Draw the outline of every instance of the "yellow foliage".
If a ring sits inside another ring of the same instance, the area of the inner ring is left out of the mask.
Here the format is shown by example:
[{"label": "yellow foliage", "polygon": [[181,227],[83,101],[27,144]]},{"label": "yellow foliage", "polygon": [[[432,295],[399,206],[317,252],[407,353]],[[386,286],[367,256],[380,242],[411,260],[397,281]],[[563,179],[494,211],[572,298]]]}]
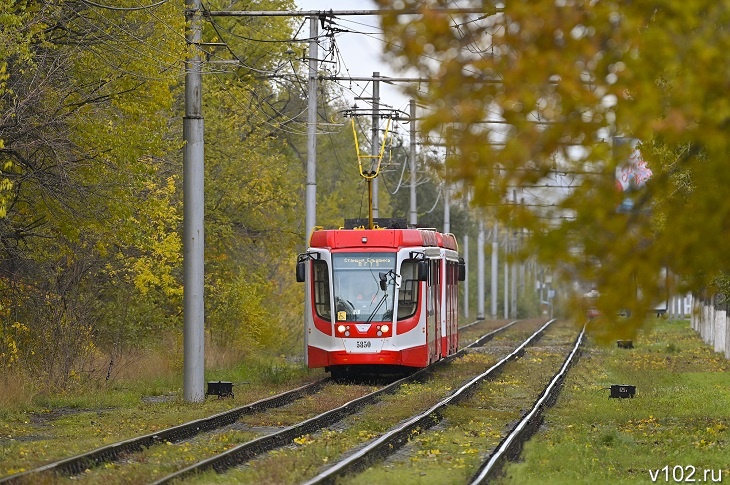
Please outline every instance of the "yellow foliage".
[{"label": "yellow foliage", "polygon": [[19,363],[20,353],[18,343],[26,338],[29,334],[29,330],[27,326],[20,322],[15,322],[7,326],[0,320],[0,367],[10,368]]},{"label": "yellow foliage", "polygon": [[[461,14],[432,10],[444,2],[376,0],[385,13],[382,19],[392,60],[419,70],[421,75],[431,79],[426,92],[418,93],[420,103],[429,108],[421,127],[423,134],[441,132],[451,155],[445,162],[447,179],[471,189],[473,203],[515,231],[523,228],[532,236],[527,251],[555,269],[567,292],[573,285],[596,286],[601,293],[597,307],[609,316],[628,309],[626,320],[599,329],[605,339],[634,333],[650,310],[674,291],[701,290],[730,270],[723,248],[730,234],[730,200],[723,194],[730,181],[726,165],[730,147],[727,126],[730,115],[730,97],[727,85],[730,11],[724,1],[694,0],[661,3],[520,1],[486,5],[480,14]],[[641,141],[641,154],[653,173],[644,187],[625,193],[616,189],[616,174],[629,155],[611,138],[616,135]],[[516,189],[530,200],[525,207],[504,203]],[[396,9],[426,8],[423,16],[405,18]],[[629,210],[620,210],[627,198],[633,204]]]}]

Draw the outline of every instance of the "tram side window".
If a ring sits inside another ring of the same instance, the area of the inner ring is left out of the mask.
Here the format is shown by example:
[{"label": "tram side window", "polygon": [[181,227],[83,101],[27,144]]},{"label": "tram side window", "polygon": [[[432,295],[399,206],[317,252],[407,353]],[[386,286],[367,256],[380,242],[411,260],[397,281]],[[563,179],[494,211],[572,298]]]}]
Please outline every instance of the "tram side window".
[{"label": "tram side window", "polygon": [[413,260],[403,261],[401,268],[401,286],[398,291],[398,307],[397,318],[400,320],[413,316],[416,310],[418,301],[418,287],[419,283],[417,279],[417,261]]},{"label": "tram side window", "polygon": [[315,260],[313,264],[314,307],[317,315],[327,320],[331,320],[331,313],[329,289],[328,269],[327,262]]},{"label": "tram side window", "polygon": [[431,300],[433,303],[433,308],[429,310],[429,315],[434,314],[440,314],[440,308],[441,282],[441,260],[430,260],[431,268],[431,281],[432,287]]},{"label": "tram side window", "polygon": [[428,286],[427,311],[427,315],[431,316],[436,313],[436,298],[438,294],[437,290],[438,278],[438,261],[434,260],[428,260],[429,268]]}]

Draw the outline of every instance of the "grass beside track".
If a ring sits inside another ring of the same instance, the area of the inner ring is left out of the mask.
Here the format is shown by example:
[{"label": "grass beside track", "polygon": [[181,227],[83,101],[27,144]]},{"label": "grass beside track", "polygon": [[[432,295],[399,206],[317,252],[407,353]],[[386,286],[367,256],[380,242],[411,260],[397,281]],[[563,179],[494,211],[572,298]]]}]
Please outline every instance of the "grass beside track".
[{"label": "grass beside track", "polygon": [[[712,478],[730,482],[730,362],[703,343],[686,321],[673,322],[651,318],[650,325],[634,342],[635,348],[598,347],[589,342],[582,358],[569,374],[557,404],[547,412],[544,425],[526,446],[520,461],[505,468],[505,476],[495,481],[500,484],[653,483],[678,483],[685,482],[712,483]],[[265,368],[269,371],[253,372],[251,367],[215,373],[216,378],[237,382],[235,399],[209,399],[195,406],[182,401],[178,378],[156,383],[129,383],[84,394],[40,397],[24,407],[0,408],[0,476],[127,437],[140,435],[259,399],[325,374],[277,364]],[[493,415],[501,410],[492,404],[478,420],[461,409],[451,410],[442,424],[431,432],[413,437],[410,447],[415,453],[409,467],[420,471],[398,470],[391,461],[378,465],[383,474],[368,483],[378,483],[381,479],[400,484],[463,483],[485,447],[496,445],[504,429],[491,423]],[[293,445],[224,475],[211,474],[190,483],[250,483],[256,469],[269,461],[281,472],[258,483],[294,483],[314,470],[301,471],[293,465],[304,458],[319,467],[324,461],[317,448],[344,451],[350,444],[365,442],[403,417],[410,408],[420,407],[429,395],[440,396],[450,384],[431,382],[406,387],[400,395],[385,398],[370,414],[349,418],[358,425],[298,439]],[[139,483],[148,481],[152,474],[132,468],[125,477],[110,464],[83,477],[82,483]],[[531,367],[547,360],[546,349],[534,349],[512,367],[524,379],[545,380]],[[611,384],[634,384],[638,391],[634,399],[608,399]],[[504,379],[487,384],[494,396],[508,397],[521,386]],[[451,371],[470,365],[489,366],[489,354],[473,353]],[[502,322],[486,322],[461,341],[467,343],[478,334]],[[175,448],[184,457],[188,443],[160,448],[168,456]],[[467,437],[462,425],[483,424],[481,431],[471,428]],[[342,482],[360,483],[356,476]],[[47,483],[69,483],[67,478]],[[550,346],[548,338],[537,345]],[[454,438],[459,432],[465,440]],[[493,344],[499,346],[502,335]],[[279,425],[280,417],[270,425]]]},{"label": "grass beside track", "polygon": [[[181,376],[176,373],[161,373],[153,379],[135,378],[101,383],[88,383],[70,391],[56,394],[38,393],[26,400],[9,400],[0,378],[0,478],[119,441],[155,432],[159,430],[241,406],[324,377],[326,373],[320,369],[308,370],[301,364],[278,357],[266,358],[262,356],[247,360],[232,368],[206,370],[206,380],[223,380],[234,382],[234,398],[219,399],[210,396],[202,403],[186,403],[182,397]],[[462,342],[469,343],[479,335],[505,324],[507,321],[483,321],[466,331]],[[106,476],[97,483],[134,483],[134,478],[122,476],[114,464],[108,464],[92,471],[90,475],[103,474],[106,469],[116,473],[116,481],[110,482]],[[170,460],[171,455],[189,456],[188,443],[160,451],[161,459]],[[282,411],[265,413],[275,421],[271,425],[280,426],[285,417],[273,418]],[[215,446],[232,446],[236,443],[219,443]],[[347,400],[354,399],[361,394],[354,392]]]},{"label": "grass beside track", "polygon": [[[542,427],[526,445],[519,462],[508,466],[498,484],[580,484],[730,482],[730,362],[721,354],[713,352],[690,327],[688,322],[657,319],[634,343],[634,349],[596,347],[589,344],[577,366],[571,370],[556,405],[548,411]],[[636,385],[636,396],[631,399],[609,398],[609,386],[617,384]]]},{"label": "grass beside track", "polygon": [[234,398],[221,399],[211,396],[201,403],[188,403],[183,400],[180,375],[168,375],[155,380],[120,381],[98,388],[55,394],[39,394],[30,402],[15,406],[0,407],[0,478],[24,471],[57,460],[85,452],[123,440],[156,432],[162,429],[199,419],[268,397],[326,376],[322,370],[308,371],[299,364],[288,365],[277,360],[267,365],[256,362],[247,362],[235,368],[213,372],[214,379],[234,382]]}]

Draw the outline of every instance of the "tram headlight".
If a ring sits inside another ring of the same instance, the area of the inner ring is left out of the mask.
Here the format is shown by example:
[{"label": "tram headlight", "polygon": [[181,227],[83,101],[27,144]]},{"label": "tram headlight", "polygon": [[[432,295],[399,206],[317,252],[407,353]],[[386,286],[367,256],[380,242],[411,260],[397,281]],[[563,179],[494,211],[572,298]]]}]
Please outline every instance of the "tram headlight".
[{"label": "tram headlight", "polygon": [[344,325],[339,325],[337,328],[338,332],[340,333],[344,333],[346,330],[346,326]]},{"label": "tram headlight", "polygon": [[389,330],[389,326],[387,325],[382,325],[380,328],[380,329],[383,333],[387,333]]}]

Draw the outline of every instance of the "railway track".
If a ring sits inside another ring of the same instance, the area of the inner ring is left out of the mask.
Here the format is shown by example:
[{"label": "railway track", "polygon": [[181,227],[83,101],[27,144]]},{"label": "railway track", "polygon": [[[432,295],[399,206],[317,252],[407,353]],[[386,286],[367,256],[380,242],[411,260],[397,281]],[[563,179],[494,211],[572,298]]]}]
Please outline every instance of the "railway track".
[{"label": "railway track", "polygon": [[33,483],[35,477],[49,473],[66,476],[79,474],[92,467],[117,460],[124,455],[141,451],[155,445],[162,443],[177,442],[189,439],[201,433],[216,430],[234,423],[243,416],[282,406],[308,395],[318,392],[329,382],[329,377],[307,385],[221,413],[138,437],[111,444],[85,453],[61,460],[24,472],[1,478],[0,483]]},{"label": "railway track", "polygon": [[585,327],[578,336],[560,368],[545,387],[538,398],[531,407],[512,428],[484,462],[472,479],[470,484],[482,484],[495,477],[500,473],[503,465],[509,460],[518,457],[523,443],[535,433],[541,424],[545,410],[554,404],[560,392],[561,386],[569,370],[577,361],[580,356],[581,346],[585,337]]},{"label": "railway track", "polygon": [[[69,476],[80,478],[89,470],[122,461],[134,461],[133,456],[151,448],[193,440],[196,436],[231,427],[243,417],[269,410],[281,408],[296,401],[313,396],[332,384],[330,379],[323,380],[208,417],[146,435],[112,444],[75,456],[57,461],[22,473],[0,478],[0,483],[35,483],[40,476],[47,478]],[[205,462],[211,463],[211,469],[224,470],[229,464],[241,459],[245,460],[292,442],[299,436],[328,426],[356,412],[363,407],[376,401],[386,394],[394,392],[402,385],[424,379],[437,368],[461,354],[457,354],[439,364],[372,391],[365,389],[365,395],[304,421],[273,433],[266,433],[253,439],[247,439],[244,445],[234,447],[232,452],[223,454],[223,458],[204,460],[196,472],[206,468]],[[472,347],[482,345],[517,322],[511,322],[488,333],[467,346]],[[474,333],[480,322],[475,322],[459,329],[465,334]]]},{"label": "railway track", "polygon": [[[411,446],[411,449],[381,468],[381,472],[372,471],[373,464],[379,462],[394,454],[417,435],[422,442],[434,442],[425,436],[425,431],[436,427],[448,417],[447,410],[467,401],[484,380],[492,378],[508,364],[524,355],[527,348],[541,337],[546,327],[553,322],[549,322],[515,349],[484,372],[465,383],[449,395],[428,409],[402,422],[352,453],[344,457],[304,483],[308,485],[336,483],[348,483],[348,476],[367,470],[371,475],[351,481],[358,483],[378,482],[384,468],[392,475],[400,477],[398,468],[413,469],[414,458],[418,456],[417,446]],[[474,462],[482,461],[473,476],[464,482],[472,485],[485,483],[498,476],[506,462],[519,456],[522,444],[537,430],[542,421],[542,413],[554,403],[560,390],[560,386],[569,369],[577,360],[584,333],[582,331],[572,344],[558,369],[541,391],[538,397],[519,419],[513,421],[497,446]],[[431,474],[420,472],[432,479]]]}]

